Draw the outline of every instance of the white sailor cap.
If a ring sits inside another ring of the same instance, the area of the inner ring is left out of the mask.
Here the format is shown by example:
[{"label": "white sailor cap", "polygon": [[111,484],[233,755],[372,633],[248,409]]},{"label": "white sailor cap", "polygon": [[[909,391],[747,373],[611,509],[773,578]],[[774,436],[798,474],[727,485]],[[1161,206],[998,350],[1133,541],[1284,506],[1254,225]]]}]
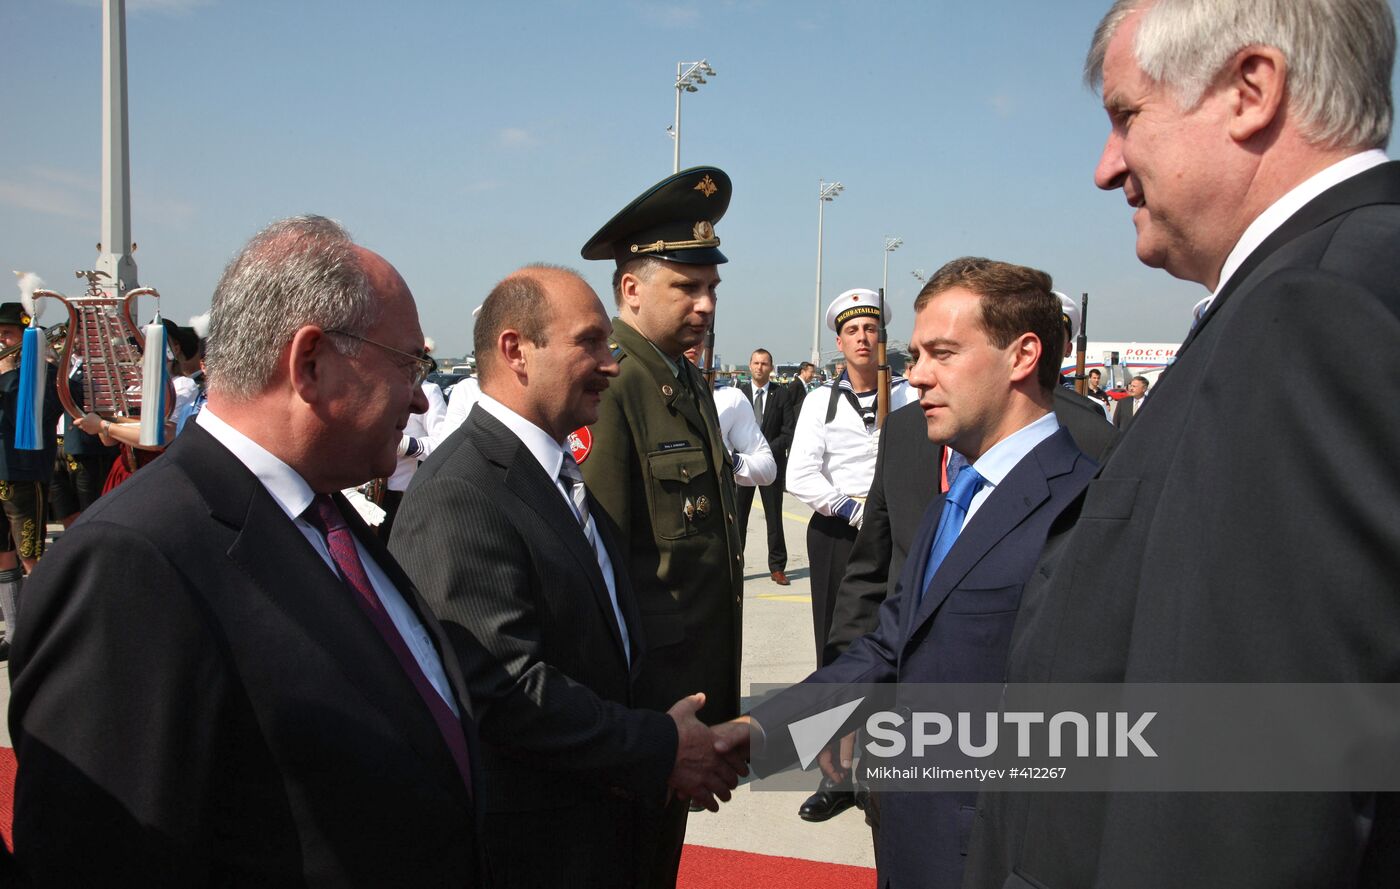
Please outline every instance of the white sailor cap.
[{"label": "white sailor cap", "polygon": [[1078,335],[1081,322],[1080,306],[1071,298],[1065,294],[1058,291],[1052,291],[1053,295],[1057,297],[1060,302],[1063,322],[1070,327],[1069,337],[1073,341]]},{"label": "white sailor cap", "polygon": [[[826,324],[830,330],[840,333],[840,329],[847,321],[857,317],[880,317],[881,311],[879,294],[873,290],[857,288],[843,292],[830,304],[826,313]],[[885,319],[888,324],[891,313],[887,303],[885,309]]]}]

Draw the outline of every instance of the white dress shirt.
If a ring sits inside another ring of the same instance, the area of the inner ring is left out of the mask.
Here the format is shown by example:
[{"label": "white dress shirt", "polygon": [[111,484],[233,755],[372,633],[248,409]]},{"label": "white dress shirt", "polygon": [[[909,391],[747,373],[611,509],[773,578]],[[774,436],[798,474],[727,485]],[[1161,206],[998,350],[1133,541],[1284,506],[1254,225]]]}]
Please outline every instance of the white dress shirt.
[{"label": "white dress shirt", "polygon": [[[571,513],[574,514],[574,504],[559,475],[566,446],[555,441],[548,433],[495,399],[480,392],[475,404],[506,426],[527,449],[554,484]],[[626,623],[618,602],[613,565],[600,534],[595,532],[593,548],[605,583],[616,622],[619,629],[629,665],[631,661],[630,640]]]},{"label": "white dress shirt", "polygon": [[1030,423],[998,442],[986,451],[972,466],[984,479],[983,485],[971,500],[964,521],[964,529],[981,506],[1022,459],[1039,444],[1058,430],[1060,424],[1052,411]]},{"label": "white dress shirt", "polygon": [[[194,420],[234,455],[262,484],[278,505],[303,535],[339,581],[340,576],[323,535],[300,516],[313,502],[315,493],[298,473],[274,455],[220,418],[206,405]],[[360,541],[355,537],[355,546],[366,573],[387,614],[430,683],[456,715],[458,710],[438,652],[416,614]],[[296,596],[297,590],[289,585],[283,594]]]},{"label": "white dress shirt", "polygon": [[725,447],[735,456],[735,480],[737,484],[753,487],[772,483],[776,477],[776,461],[755,417],[752,405],[738,387],[727,387],[712,391]]}]

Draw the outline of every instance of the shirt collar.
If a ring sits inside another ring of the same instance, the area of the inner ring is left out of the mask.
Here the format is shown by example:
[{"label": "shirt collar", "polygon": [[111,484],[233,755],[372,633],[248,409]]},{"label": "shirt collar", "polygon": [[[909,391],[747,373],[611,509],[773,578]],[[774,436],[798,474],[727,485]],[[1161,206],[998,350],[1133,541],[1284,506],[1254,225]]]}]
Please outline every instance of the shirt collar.
[{"label": "shirt collar", "polygon": [[503,424],[520,440],[550,478],[557,480],[563,457],[563,446],[542,429],[500,402],[483,392],[480,396],[477,405]]},{"label": "shirt collar", "polygon": [[986,486],[993,487],[999,485],[1015,466],[1035,447],[1058,430],[1059,424],[1055,414],[1051,411],[997,442],[971,465],[986,481]]},{"label": "shirt collar", "polygon": [[1382,149],[1371,149],[1348,157],[1324,169],[1296,186],[1272,204],[1248,226],[1228,256],[1222,268],[1218,284],[1212,296],[1212,302],[1248,257],[1276,230],[1306,204],[1335,185],[1387,162],[1388,158]]},{"label": "shirt collar", "polygon": [[315,493],[303,478],[287,464],[217,415],[206,403],[196,416],[195,422],[232,453],[258,479],[289,518],[296,521],[311,504]]}]

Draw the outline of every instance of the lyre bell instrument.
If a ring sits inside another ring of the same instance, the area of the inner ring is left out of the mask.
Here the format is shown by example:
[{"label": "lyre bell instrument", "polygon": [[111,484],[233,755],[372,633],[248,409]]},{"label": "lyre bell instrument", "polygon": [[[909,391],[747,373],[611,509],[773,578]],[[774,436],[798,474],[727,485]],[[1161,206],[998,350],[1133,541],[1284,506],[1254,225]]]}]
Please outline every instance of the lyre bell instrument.
[{"label": "lyre bell instrument", "polygon": [[[136,288],[117,295],[107,291],[102,280],[111,277],[101,271],[78,271],[76,276],[87,280],[87,290],[83,295],[71,298],[50,290],[35,290],[32,296],[56,299],[68,309],[69,320],[62,325],[68,331],[68,342],[60,357],[58,379],[58,394],[64,409],[76,418],[90,412],[109,420],[139,416],[141,408],[142,356],[146,340],[132,314],[136,296],[160,296],[153,287]],[[82,404],[78,404],[70,387],[70,376],[78,365],[83,369]],[[174,405],[174,388],[167,382],[165,404]]]}]

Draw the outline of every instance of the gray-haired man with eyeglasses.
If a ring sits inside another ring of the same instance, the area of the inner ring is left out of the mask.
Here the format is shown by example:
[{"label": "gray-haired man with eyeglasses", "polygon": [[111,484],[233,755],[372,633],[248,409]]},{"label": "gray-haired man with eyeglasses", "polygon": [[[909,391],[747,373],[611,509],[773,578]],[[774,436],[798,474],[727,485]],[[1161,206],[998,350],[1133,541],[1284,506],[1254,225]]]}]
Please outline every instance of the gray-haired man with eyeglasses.
[{"label": "gray-haired man with eyeglasses", "polygon": [[248,885],[479,886],[476,828],[480,782],[469,699],[441,628],[395,561],[336,492],[393,471],[404,423],[424,407],[422,337],[412,294],[393,266],[320,216],[276,222],[255,237],[225,270],[213,299],[207,406],[157,461],[89,510],[30,580],[26,627],[14,650],[11,728],[22,773],[16,785],[15,860],[34,885],[90,886],[138,874],[143,886]]}]

